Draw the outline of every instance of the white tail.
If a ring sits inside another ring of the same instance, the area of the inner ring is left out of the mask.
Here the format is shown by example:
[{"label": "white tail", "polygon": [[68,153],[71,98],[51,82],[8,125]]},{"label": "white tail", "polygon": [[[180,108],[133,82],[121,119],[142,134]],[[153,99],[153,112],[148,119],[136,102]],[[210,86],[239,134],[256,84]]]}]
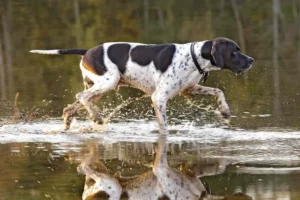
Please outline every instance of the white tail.
[{"label": "white tail", "polygon": [[28,52],[32,53],[43,54],[55,55],[59,55],[60,54],[59,50],[32,50]]}]

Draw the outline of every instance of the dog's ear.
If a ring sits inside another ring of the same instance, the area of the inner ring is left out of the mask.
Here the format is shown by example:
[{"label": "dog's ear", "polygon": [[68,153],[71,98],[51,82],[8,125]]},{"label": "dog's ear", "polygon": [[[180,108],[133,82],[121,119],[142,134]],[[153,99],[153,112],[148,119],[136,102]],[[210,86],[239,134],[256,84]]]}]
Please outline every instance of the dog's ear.
[{"label": "dog's ear", "polygon": [[212,49],[211,50],[211,54],[212,56],[216,66],[222,69],[224,66],[224,55],[226,48],[226,43],[222,41],[213,41]]}]

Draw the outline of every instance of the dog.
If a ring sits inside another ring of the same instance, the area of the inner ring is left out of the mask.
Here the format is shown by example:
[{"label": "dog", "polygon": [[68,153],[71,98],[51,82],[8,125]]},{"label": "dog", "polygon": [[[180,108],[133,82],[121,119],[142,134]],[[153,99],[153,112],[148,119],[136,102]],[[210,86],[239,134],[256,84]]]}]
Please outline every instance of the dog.
[{"label": "dog", "polygon": [[[203,184],[199,178],[203,177],[216,175],[224,173],[228,165],[230,165],[230,161],[225,159],[220,159],[208,160],[187,170],[180,170],[171,168],[168,164],[167,157],[167,138],[162,133],[157,141],[158,145],[156,149],[156,153],[153,168],[150,170],[138,176],[122,177],[120,173],[114,175],[110,175],[106,167],[97,156],[94,151],[90,152],[82,159],[82,163],[77,168],[78,172],[86,176],[85,181],[84,190],[82,196],[83,200],[99,199],[120,200],[118,199],[141,200],[147,199],[149,200],[168,199],[173,200],[177,199],[202,200],[251,200],[252,198],[246,195],[239,193],[234,195],[222,196],[211,195],[208,190],[208,186]],[[238,194],[239,198],[235,198]]]},{"label": "dog", "polygon": [[122,86],[131,86],[139,89],[150,95],[153,103],[159,127],[161,133],[168,133],[166,110],[167,101],[171,98],[178,94],[189,95],[198,95],[202,94],[215,96],[219,105],[219,109],[224,118],[230,118],[230,110],[225,98],[224,93],[219,89],[202,86],[198,84],[201,78],[207,79],[208,72],[214,70],[228,69],[237,74],[251,68],[254,58],[241,53],[238,45],[233,41],[227,38],[219,37],[212,40],[182,44],[150,44],[119,42],[115,42],[105,43],[88,50],[84,49],[39,50],[31,50],[30,53],[48,54],[57,55],[72,54],[83,55],[79,65],[82,73],[85,90],[75,95],[77,101],[63,110],[63,116],[66,129],[69,129],[72,120],[77,110],[83,107],[87,110],[91,119],[101,125],[103,121],[100,110],[93,104],[97,101],[107,92]]}]

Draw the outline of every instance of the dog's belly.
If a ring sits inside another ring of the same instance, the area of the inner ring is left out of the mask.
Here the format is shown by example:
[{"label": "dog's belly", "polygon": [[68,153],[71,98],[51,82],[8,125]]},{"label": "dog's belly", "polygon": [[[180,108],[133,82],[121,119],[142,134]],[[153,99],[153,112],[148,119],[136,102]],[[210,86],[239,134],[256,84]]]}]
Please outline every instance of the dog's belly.
[{"label": "dog's belly", "polygon": [[182,70],[176,65],[169,68],[166,72],[162,73],[154,68],[156,67],[151,63],[147,66],[140,66],[134,63],[129,63],[131,64],[127,65],[126,72],[121,76],[120,85],[125,85],[133,87],[141,90],[150,95],[154,93],[157,89],[164,93],[168,93],[167,97],[171,98],[179,93],[183,92],[184,90],[197,84],[202,76],[199,72],[190,68],[186,71]]},{"label": "dog's belly", "polygon": [[131,62],[127,64],[126,71],[122,76],[121,74],[121,81],[120,79],[121,84],[123,84],[128,85],[141,90],[148,94],[152,94],[155,90],[157,81],[160,77],[161,73],[156,70],[155,69],[152,63],[147,66],[140,66],[134,63]]}]

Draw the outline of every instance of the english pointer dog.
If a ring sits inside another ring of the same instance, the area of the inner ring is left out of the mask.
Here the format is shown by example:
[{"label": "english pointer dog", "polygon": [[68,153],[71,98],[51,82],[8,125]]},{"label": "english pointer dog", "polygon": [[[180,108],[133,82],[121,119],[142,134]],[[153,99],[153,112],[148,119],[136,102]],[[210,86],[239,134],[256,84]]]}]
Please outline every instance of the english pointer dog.
[{"label": "english pointer dog", "polygon": [[221,114],[226,118],[230,118],[230,110],[225,98],[224,93],[219,89],[202,86],[198,84],[201,78],[207,79],[208,72],[214,70],[228,69],[235,73],[240,73],[252,67],[254,59],[240,52],[240,47],[233,41],[224,37],[219,37],[212,40],[182,44],[149,44],[122,42],[108,42],[90,49],[33,50],[29,51],[33,53],[59,55],[70,54],[83,55],[79,65],[82,73],[85,90],[76,95],[77,101],[65,108],[63,114],[66,129],[69,129],[72,120],[77,110],[83,107],[87,110],[91,119],[100,124],[104,123],[100,111],[94,104],[107,92],[123,85],[131,86],[139,89],[150,95],[154,106],[157,119],[161,133],[168,133],[166,110],[167,101],[171,98],[180,93],[186,95],[197,95],[202,94],[216,96]]}]

